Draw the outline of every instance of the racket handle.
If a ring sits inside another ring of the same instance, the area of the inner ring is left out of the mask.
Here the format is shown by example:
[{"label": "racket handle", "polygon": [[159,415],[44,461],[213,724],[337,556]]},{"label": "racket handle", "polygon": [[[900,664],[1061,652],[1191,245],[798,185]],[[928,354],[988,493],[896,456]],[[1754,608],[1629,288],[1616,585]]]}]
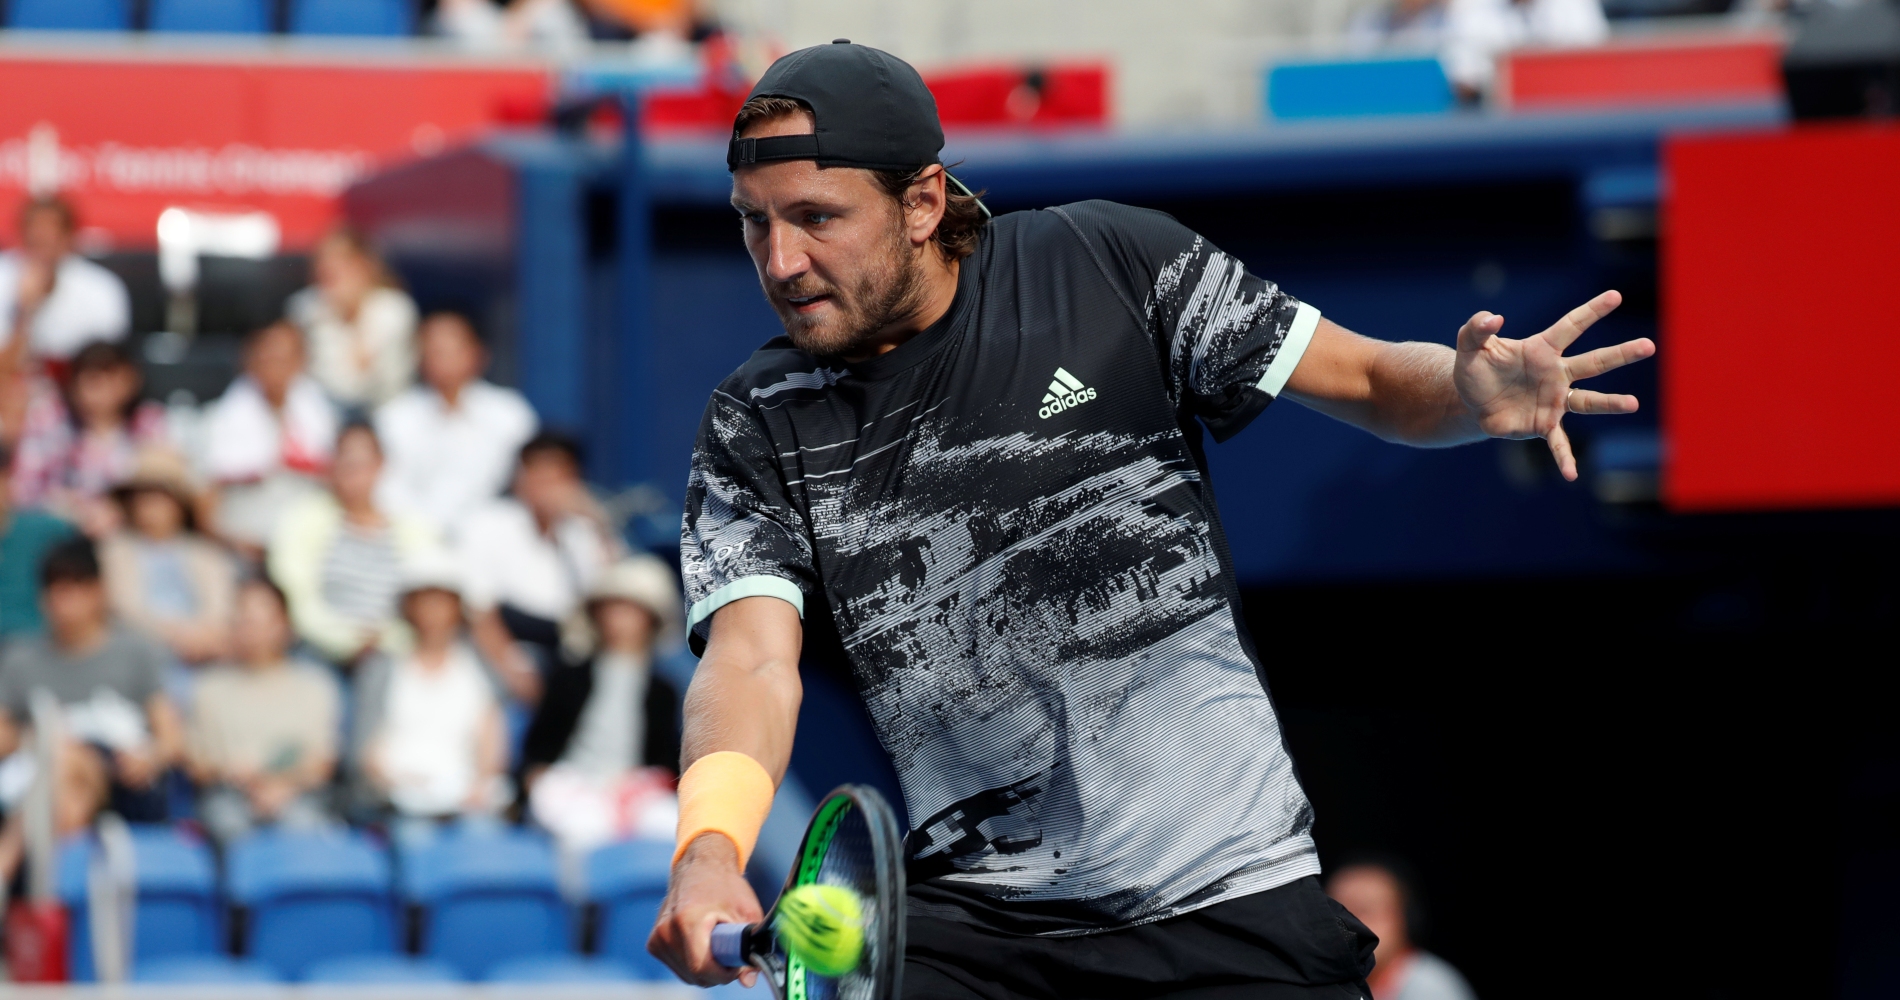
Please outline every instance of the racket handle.
[{"label": "racket handle", "polygon": [[728,968],[740,968],[746,965],[746,945],[751,931],[758,925],[739,923],[719,923],[713,929],[711,935],[711,956],[721,965]]}]

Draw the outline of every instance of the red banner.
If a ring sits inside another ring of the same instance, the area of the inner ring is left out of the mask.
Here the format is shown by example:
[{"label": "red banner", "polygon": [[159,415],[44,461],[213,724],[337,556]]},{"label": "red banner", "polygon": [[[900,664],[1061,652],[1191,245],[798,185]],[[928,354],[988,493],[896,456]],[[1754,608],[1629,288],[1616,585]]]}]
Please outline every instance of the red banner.
[{"label": "red banner", "polygon": [[286,247],[308,246],[335,218],[337,196],[350,182],[391,161],[431,154],[525,108],[545,107],[553,85],[549,72],[537,66],[452,63],[393,65],[277,59],[258,53],[242,59],[123,60],[7,57],[0,64],[0,196],[1,230],[12,236],[11,216],[26,193],[56,189],[77,205],[87,241],[131,248],[154,246],[157,217],[170,205],[218,211],[263,210],[277,217]]},{"label": "red banner", "polygon": [[1892,373],[1900,368],[1900,322],[1896,321],[1890,282],[1900,281],[1900,188],[1893,183],[1900,154],[1900,129],[1887,124],[1810,125],[1766,135],[1681,137],[1666,144],[1667,198],[1662,247],[1662,396],[1666,452],[1663,487],[1668,505],[1685,512],[1900,505],[1900,409],[1893,404]]}]

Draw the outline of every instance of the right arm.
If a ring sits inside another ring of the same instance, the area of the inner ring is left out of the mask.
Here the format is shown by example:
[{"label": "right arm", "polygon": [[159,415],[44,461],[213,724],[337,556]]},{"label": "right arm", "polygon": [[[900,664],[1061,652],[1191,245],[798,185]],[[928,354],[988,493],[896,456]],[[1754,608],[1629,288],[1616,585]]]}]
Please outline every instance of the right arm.
[{"label": "right arm", "polygon": [[[713,616],[706,651],[686,695],[682,767],[716,751],[738,751],[756,760],[778,784],[788,768],[802,692],[798,669],[803,630],[797,609],[781,599],[761,596],[740,599],[722,607]],[[712,960],[709,949],[711,928],[720,922],[754,922],[763,918],[762,908],[740,869],[737,848],[726,836],[708,833],[695,838],[675,865],[667,897],[649,942],[649,950],[688,982],[707,987],[730,981],[735,973]],[[748,971],[742,978],[750,985],[755,975]]]}]

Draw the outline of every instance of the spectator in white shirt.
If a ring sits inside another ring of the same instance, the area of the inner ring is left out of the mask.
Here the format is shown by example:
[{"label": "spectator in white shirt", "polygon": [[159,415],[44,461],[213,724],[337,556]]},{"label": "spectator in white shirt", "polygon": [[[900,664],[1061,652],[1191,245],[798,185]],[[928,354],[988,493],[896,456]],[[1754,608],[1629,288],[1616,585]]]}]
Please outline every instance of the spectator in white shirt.
[{"label": "spectator in white shirt", "polygon": [[400,657],[374,656],[367,662],[357,683],[357,765],[373,799],[396,813],[399,838],[408,839],[412,830],[452,817],[492,815],[508,802],[508,790],[503,773],[507,755],[503,714],[492,680],[463,639],[462,573],[454,560],[441,556],[413,562],[403,570],[401,611],[416,636],[414,652]]},{"label": "spectator in white shirt", "polygon": [[306,373],[303,335],[291,324],[281,321],[252,334],[246,346],[244,371],[209,409],[203,430],[203,472],[216,485],[213,524],[216,534],[256,561],[283,508],[320,487],[338,430],[339,414],[321,388]]},{"label": "spectator in white shirt", "polygon": [[424,320],[420,332],[422,382],[383,405],[375,414],[375,425],[389,459],[378,495],[386,509],[424,516],[449,532],[474,510],[498,497],[507,484],[519,449],[537,431],[537,415],[517,391],[481,379],[489,357],[469,320],[454,312],[436,312]]},{"label": "spectator in white shirt", "polygon": [[1609,38],[1609,27],[1599,0],[1448,0],[1445,21],[1445,48],[1440,56],[1450,80],[1463,95],[1472,96],[1489,88],[1496,76],[1496,58],[1512,49],[1525,46],[1578,47],[1602,44]]},{"label": "spectator in white shirt", "polygon": [[[77,221],[73,208],[59,198],[36,198],[24,203],[19,216],[20,249],[0,254],[0,354],[17,358],[20,352],[61,363],[92,341],[124,339],[130,327],[129,295],[122,280],[110,271],[73,253]],[[25,337],[15,336],[23,329],[29,332]]]},{"label": "spectator in white shirt", "polygon": [[495,501],[474,513],[463,524],[457,541],[469,579],[467,591],[477,641],[515,697],[530,704],[539,699],[542,674],[558,662],[563,620],[581,610],[582,601],[605,569],[621,556],[623,548],[582,479],[579,445],[563,435],[543,431],[522,447],[512,497]]},{"label": "spectator in white shirt", "polygon": [[357,232],[343,227],[330,233],[317,247],[312,260],[313,285],[294,294],[285,307],[289,319],[304,331],[309,340],[310,374],[339,406],[350,409],[373,407],[394,397],[408,386],[415,372],[417,309],[412,299],[399,288],[375,250]]}]

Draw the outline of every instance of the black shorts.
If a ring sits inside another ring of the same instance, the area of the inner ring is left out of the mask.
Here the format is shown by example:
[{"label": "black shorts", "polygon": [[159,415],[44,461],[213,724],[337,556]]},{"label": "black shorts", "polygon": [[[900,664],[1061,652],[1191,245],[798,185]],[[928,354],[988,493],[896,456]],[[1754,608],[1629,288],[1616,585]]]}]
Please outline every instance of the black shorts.
[{"label": "black shorts", "polygon": [[1224,901],[1174,918],[1123,929],[1066,937],[1035,936],[1001,930],[973,915],[967,920],[942,917],[941,895],[929,894],[932,913],[908,916],[904,1000],[987,1000],[1166,997],[1199,1000],[1294,1000],[1370,1000],[1364,977],[1370,972],[1376,937],[1347,911],[1324,894],[1317,879],[1310,876],[1272,890]]}]

